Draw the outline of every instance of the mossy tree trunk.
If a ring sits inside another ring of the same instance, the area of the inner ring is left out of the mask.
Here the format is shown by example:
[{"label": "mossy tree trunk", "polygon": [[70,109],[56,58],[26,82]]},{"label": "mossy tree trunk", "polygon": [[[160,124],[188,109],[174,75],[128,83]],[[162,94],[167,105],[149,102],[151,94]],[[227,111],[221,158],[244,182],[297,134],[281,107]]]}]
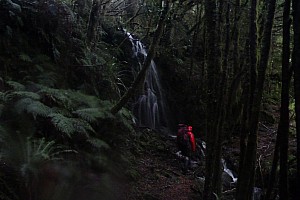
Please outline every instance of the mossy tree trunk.
[{"label": "mossy tree trunk", "polygon": [[[300,183],[300,4],[299,0],[293,0],[293,20],[294,38],[293,61],[292,60],[294,71],[294,82],[295,102],[296,122],[297,147],[297,153],[296,157],[298,158],[297,161],[297,184],[299,187]],[[296,196],[300,198],[300,191],[298,188]]]},{"label": "mossy tree trunk", "polygon": [[262,38],[262,43],[259,66],[258,67],[258,75],[255,90],[253,97],[253,103],[250,116],[249,135],[245,155],[242,166],[241,170],[239,173],[237,196],[237,199],[242,200],[249,200],[252,198],[253,188],[255,180],[256,157],[257,145],[257,136],[259,117],[261,103],[264,85],[266,71],[268,64],[270,48],[271,40],[271,36],[274,17],[275,10],[276,0],[270,0],[268,6],[267,16],[264,27],[264,32]]}]

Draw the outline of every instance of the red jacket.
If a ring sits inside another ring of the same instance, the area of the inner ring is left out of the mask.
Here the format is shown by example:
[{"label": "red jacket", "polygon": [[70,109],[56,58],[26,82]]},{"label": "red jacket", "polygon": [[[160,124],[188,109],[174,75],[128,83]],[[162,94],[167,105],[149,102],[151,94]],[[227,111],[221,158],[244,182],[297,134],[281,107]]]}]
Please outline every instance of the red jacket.
[{"label": "red jacket", "polygon": [[190,130],[189,132],[186,133],[188,134],[192,149],[193,152],[197,151],[196,150],[196,145],[194,135]]}]

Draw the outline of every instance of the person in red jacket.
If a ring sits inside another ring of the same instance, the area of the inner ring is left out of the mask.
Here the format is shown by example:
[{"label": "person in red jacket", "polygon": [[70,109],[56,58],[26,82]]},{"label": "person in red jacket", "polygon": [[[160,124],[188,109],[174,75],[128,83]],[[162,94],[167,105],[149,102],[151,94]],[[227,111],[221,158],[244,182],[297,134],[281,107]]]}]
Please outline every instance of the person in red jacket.
[{"label": "person in red jacket", "polygon": [[194,135],[192,132],[192,126],[190,126],[183,124],[179,124],[177,136],[177,144],[178,148],[181,152],[181,153],[184,157],[184,165],[183,170],[186,172],[191,163],[191,158],[194,153],[195,153],[196,149],[196,144],[195,140]]}]

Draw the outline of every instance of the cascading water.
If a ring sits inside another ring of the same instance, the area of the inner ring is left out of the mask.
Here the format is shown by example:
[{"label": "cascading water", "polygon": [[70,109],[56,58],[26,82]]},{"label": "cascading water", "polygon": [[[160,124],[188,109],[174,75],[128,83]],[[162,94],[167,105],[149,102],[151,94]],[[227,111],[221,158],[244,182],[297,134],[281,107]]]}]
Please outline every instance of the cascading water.
[{"label": "cascading water", "polygon": [[236,183],[237,182],[237,178],[234,176],[232,171],[228,168],[227,169],[227,165],[224,159],[221,159],[221,161],[223,165],[223,171],[229,175],[232,179],[232,183]]},{"label": "cascading water", "polygon": [[[161,86],[156,66],[153,60],[152,60],[149,68],[146,74],[145,80],[141,91],[141,95],[137,99],[133,106],[133,111],[136,118],[136,122],[138,126],[143,127],[149,127],[153,129],[157,129],[164,125],[165,121],[165,108]],[[124,30],[126,34],[132,45],[133,56],[137,61],[138,67],[133,70],[135,78],[140,71],[147,56],[147,52],[144,46],[139,39],[135,39],[128,31]]]}]

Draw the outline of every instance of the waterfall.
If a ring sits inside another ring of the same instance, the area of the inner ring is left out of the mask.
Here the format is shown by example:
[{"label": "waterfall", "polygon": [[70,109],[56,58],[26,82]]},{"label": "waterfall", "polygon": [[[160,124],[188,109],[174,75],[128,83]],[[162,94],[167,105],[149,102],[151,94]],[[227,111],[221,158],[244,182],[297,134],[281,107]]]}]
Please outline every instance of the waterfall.
[{"label": "waterfall", "polygon": [[[152,60],[149,68],[147,71],[144,83],[141,89],[141,93],[134,102],[133,107],[133,112],[136,118],[136,122],[138,126],[143,127],[148,127],[154,129],[160,128],[162,126],[166,124],[165,117],[165,110],[164,112],[165,105],[163,99],[163,95],[161,86],[155,62]],[[134,77],[136,77],[138,73],[142,68],[145,60],[147,56],[147,52],[145,47],[140,40],[134,38],[131,33],[124,30],[126,34],[132,45],[133,57],[138,63],[138,67],[133,68]]]},{"label": "waterfall", "polygon": [[232,179],[232,183],[236,183],[237,182],[237,178],[234,176],[232,171],[228,168],[227,169],[227,165],[224,159],[222,157],[221,161],[223,165],[223,171],[229,175]]}]

